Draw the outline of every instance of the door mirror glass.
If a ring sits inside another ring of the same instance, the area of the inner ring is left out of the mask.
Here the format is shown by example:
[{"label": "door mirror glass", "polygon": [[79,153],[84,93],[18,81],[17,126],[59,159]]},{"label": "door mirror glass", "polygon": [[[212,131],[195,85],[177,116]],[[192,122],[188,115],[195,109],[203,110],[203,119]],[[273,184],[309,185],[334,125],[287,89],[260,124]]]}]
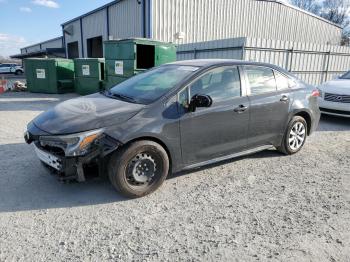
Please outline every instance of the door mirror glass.
[{"label": "door mirror glass", "polygon": [[213,102],[212,98],[208,95],[194,95],[191,99],[189,106],[189,111],[194,112],[196,111],[196,108],[205,107],[209,107],[211,106]]}]

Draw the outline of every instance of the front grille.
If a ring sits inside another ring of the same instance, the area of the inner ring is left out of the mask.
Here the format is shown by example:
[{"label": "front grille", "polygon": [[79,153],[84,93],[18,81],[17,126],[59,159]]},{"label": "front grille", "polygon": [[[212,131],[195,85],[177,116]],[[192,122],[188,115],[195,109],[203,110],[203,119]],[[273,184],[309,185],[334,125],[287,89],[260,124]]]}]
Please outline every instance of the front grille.
[{"label": "front grille", "polygon": [[52,154],[56,156],[65,156],[65,153],[63,149],[59,147],[50,145],[43,145],[39,142],[37,142],[35,143],[38,148],[48,153]]},{"label": "front grille", "polygon": [[324,100],[326,101],[342,103],[350,103],[350,95],[341,95],[337,94],[325,93],[325,97]]},{"label": "front grille", "polygon": [[349,115],[350,117],[350,111],[334,110],[332,109],[320,108],[321,112],[338,114],[343,115]]}]

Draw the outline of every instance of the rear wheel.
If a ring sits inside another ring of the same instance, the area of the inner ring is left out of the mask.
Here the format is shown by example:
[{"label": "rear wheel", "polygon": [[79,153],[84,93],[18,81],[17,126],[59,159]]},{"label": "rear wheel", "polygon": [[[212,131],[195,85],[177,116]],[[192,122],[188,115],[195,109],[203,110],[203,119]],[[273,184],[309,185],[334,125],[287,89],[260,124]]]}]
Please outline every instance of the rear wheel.
[{"label": "rear wheel", "polygon": [[292,118],[292,119],[289,123],[284,135],[284,137],[281,146],[277,149],[281,152],[288,155],[294,154],[300,151],[304,145],[307,137],[307,124],[304,118],[299,116],[296,116]]},{"label": "rear wheel", "polygon": [[152,141],[137,141],[119,150],[112,155],[108,167],[108,172],[109,178],[113,186],[122,194],[131,198],[141,197],[151,193],[161,186],[168,174],[169,170],[169,161],[167,153],[162,146]]}]

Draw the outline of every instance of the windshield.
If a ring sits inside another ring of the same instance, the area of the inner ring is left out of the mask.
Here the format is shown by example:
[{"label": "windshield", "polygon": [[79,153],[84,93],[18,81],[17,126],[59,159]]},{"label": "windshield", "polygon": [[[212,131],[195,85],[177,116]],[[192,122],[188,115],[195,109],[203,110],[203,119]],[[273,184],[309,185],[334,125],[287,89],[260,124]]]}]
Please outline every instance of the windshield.
[{"label": "windshield", "polygon": [[145,72],[129,79],[121,83],[114,87],[109,91],[112,96],[119,98],[125,98],[136,103],[148,104],[154,102],[169,91],[183,80],[194,72],[200,68],[198,67],[178,65],[165,65]]},{"label": "windshield", "polygon": [[350,79],[350,71],[346,73],[339,78],[341,79]]}]

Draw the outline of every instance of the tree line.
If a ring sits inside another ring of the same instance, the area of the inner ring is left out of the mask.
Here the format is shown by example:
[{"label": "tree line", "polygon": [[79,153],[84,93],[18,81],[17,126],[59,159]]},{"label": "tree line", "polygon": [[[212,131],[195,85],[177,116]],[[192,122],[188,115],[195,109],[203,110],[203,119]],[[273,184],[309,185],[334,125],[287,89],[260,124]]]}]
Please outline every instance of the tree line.
[{"label": "tree line", "polygon": [[289,0],[292,4],[300,8],[320,16],[330,21],[343,27],[342,44],[345,45],[349,45],[350,29],[349,31],[350,17],[350,0]]}]

